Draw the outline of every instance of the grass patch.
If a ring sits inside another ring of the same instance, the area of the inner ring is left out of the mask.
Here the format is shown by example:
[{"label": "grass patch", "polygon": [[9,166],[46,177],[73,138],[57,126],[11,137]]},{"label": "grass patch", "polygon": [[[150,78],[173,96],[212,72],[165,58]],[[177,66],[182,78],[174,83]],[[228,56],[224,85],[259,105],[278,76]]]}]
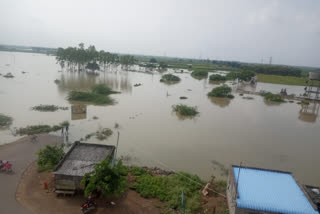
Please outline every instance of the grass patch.
[{"label": "grass patch", "polygon": [[68,99],[70,101],[78,101],[89,102],[100,105],[107,104],[113,104],[114,102],[115,101],[111,98],[107,96],[90,92],[70,91],[72,92],[69,92]]},{"label": "grass patch", "polygon": [[214,74],[210,76],[209,79],[211,81],[226,81],[227,80],[226,76],[218,75],[219,74]]},{"label": "grass patch", "polygon": [[164,74],[160,80],[160,82],[179,82],[181,79],[179,77],[172,74],[165,74],[165,76]]},{"label": "grass patch", "polygon": [[119,92],[114,91],[105,85],[103,84],[97,84],[93,86],[92,85],[91,92],[93,93],[105,95],[109,95],[112,94],[117,93]]},{"label": "grass patch", "polygon": [[273,75],[257,74],[258,80],[260,82],[276,84],[292,85],[296,85],[305,86],[306,84],[307,78],[303,77],[285,76]]},{"label": "grass patch", "polygon": [[191,74],[191,76],[195,77],[196,78],[202,79],[203,78],[207,78],[208,76],[208,71],[204,70],[195,70],[197,71],[193,71]]},{"label": "grass patch", "polygon": [[39,105],[32,107],[32,110],[44,112],[54,112],[60,109],[61,110],[68,110],[68,107],[61,107],[54,105],[46,105],[40,104],[42,105]]},{"label": "grass patch", "polygon": [[227,85],[223,85],[212,89],[212,91],[208,93],[208,96],[213,97],[230,98],[234,98],[234,97],[231,93],[232,89],[228,86]]},{"label": "grass patch", "polygon": [[7,127],[11,125],[13,120],[12,117],[4,115],[5,114],[0,114],[0,128],[2,128]]},{"label": "grass patch", "polygon": [[95,138],[101,141],[106,139],[113,134],[113,131],[111,129],[107,128],[102,128],[104,129],[99,129],[99,130],[93,133],[87,134],[85,137],[86,140],[90,139],[93,136],[97,137]]},{"label": "grass patch", "polygon": [[174,111],[178,113],[183,116],[195,116],[200,113],[197,111],[197,107],[188,106],[183,104],[177,104],[179,105],[174,105],[172,106],[173,110]]},{"label": "grass patch", "polygon": [[102,84],[98,84],[93,86],[92,85],[91,92],[73,91],[69,92],[68,98],[66,98],[70,101],[75,101],[90,102],[99,105],[109,104],[113,104],[114,102],[114,100],[112,98],[108,97],[108,95],[116,93],[120,93],[119,92],[113,91],[109,88],[106,86]]},{"label": "grass patch", "polygon": [[309,105],[311,103],[309,101],[303,100],[301,102],[302,105]]},{"label": "grass patch", "polygon": [[266,99],[264,100],[275,102],[280,102],[278,103],[285,102],[281,95],[277,94],[274,94],[270,92],[262,92],[261,95]]},{"label": "grass patch", "polygon": [[190,173],[181,172],[181,173],[169,175],[170,176],[152,176],[146,173],[136,177],[137,183],[132,185],[131,188],[138,192],[142,197],[149,198],[156,198],[162,201],[166,201],[170,207],[176,209],[181,206],[181,196],[182,190],[184,193],[187,213],[195,213],[201,210],[201,196],[199,191],[202,185],[204,184],[198,176],[189,174]]},{"label": "grass patch", "polygon": [[54,132],[59,130],[66,126],[66,122],[70,123],[67,121],[65,122],[63,122],[58,125],[51,126],[49,125],[31,125],[24,128],[21,128],[17,129],[16,134],[21,135],[32,135],[36,134],[45,133]]}]

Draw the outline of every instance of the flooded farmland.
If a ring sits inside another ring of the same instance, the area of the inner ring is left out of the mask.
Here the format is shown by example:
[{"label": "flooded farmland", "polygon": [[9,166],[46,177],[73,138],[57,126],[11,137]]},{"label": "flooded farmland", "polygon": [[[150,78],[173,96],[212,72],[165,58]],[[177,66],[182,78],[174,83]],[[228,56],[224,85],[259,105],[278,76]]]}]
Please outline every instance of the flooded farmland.
[{"label": "flooded farmland", "polygon": [[[0,112],[14,118],[10,129],[0,130],[0,144],[9,143],[19,138],[12,135],[12,129],[32,125],[45,124],[54,125],[66,120],[71,121],[69,143],[80,139],[100,128],[110,128],[115,132],[108,140],[101,141],[91,138],[88,142],[95,143],[116,144],[116,132],[120,131],[120,138],[118,156],[122,156],[130,163],[142,165],[155,166],[180,171],[186,171],[200,175],[203,179],[209,179],[212,174],[218,177],[225,177],[228,166],[242,162],[245,165],[292,171],[300,182],[315,185],[320,185],[320,173],[317,165],[320,161],[320,131],[320,121],[317,115],[310,115],[303,113],[302,107],[295,102],[276,105],[264,102],[261,96],[249,95],[255,99],[248,100],[234,92],[235,98],[231,100],[207,97],[207,93],[215,86],[206,80],[196,80],[187,73],[177,74],[181,79],[180,83],[168,85],[160,82],[161,74],[156,73],[152,74],[137,72],[129,72],[113,67],[97,76],[84,73],[61,71],[53,56],[23,53],[0,52],[0,73],[3,75],[11,72],[14,78],[5,78],[0,75]],[[100,106],[88,104],[86,114],[80,118],[75,118],[71,113],[71,103],[67,101],[68,92],[72,90],[85,90],[98,83],[103,83],[122,93],[110,95],[116,100],[116,105]],[[172,105],[181,103],[196,106],[201,114],[193,119],[177,117],[172,111]],[[278,93],[283,88],[287,88],[288,93],[299,94],[303,92],[303,87],[278,85],[258,83],[255,88],[246,86],[246,90],[258,91],[264,90]],[[32,111],[31,108],[40,104],[51,104],[69,107],[69,110],[60,110],[56,112],[44,112]],[[179,96],[184,96],[189,99],[179,100]],[[138,87],[133,86],[138,83],[142,84]],[[115,128],[116,122],[120,126]],[[56,79],[61,81],[55,84]]]}]

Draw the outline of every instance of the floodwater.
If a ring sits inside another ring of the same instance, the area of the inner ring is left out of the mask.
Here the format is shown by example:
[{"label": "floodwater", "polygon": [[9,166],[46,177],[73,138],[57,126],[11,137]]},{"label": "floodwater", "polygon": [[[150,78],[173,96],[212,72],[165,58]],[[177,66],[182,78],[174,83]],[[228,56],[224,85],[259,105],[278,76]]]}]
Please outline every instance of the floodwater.
[{"label": "floodwater", "polygon": [[[14,120],[10,129],[0,130],[0,144],[8,143],[18,138],[13,136],[10,131],[15,127],[23,127],[28,125],[45,124],[54,125],[68,119],[71,123],[69,141],[78,140],[101,128],[113,128],[114,134],[105,141],[99,141],[92,137],[89,142],[93,143],[116,144],[118,130],[120,134],[118,157],[122,156],[130,163],[152,166],[157,166],[167,169],[195,173],[208,180],[212,174],[218,177],[225,177],[225,172],[231,164],[239,164],[290,171],[303,183],[314,185],[320,185],[320,172],[317,167],[320,162],[320,124],[319,117],[310,113],[310,109],[304,109],[295,102],[276,105],[264,102],[263,97],[252,95],[253,100],[244,99],[238,94],[234,92],[235,98],[231,100],[223,99],[209,99],[206,94],[216,85],[210,83],[206,80],[198,80],[185,73],[179,75],[183,81],[179,83],[169,85],[159,82],[161,75],[122,71],[120,68],[112,68],[98,76],[75,72],[59,72],[60,68],[56,63],[54,57],[36,54],[0,52],[0,71],[2,75],[10,72],[16,77],[8,80],[0,75],[0,113],[12,116]],[[122,93],[111,95],[116,101],[115,105],[103,106],[87,105],[87,114],[77,118],[72,117],[70,104],[66,99],[69,90],[88,89],[95,83],[104,83]],[[178,117],[172,110],[172,105],[182,103],[198,107],[200,115],[192,119]],[[286,87],[289,94],[293,93],[298,94],[303,93],[303,87],[278,85],[258,83],[257,88],[245,87],[249,90],[263,90],[277,92]],[[40,104],[51,104],[70,107],[67,111],[60,110],[56,112],[42,112],[32,111],[31,107]],[[187,96],[187,100],[180,100],[179,96]],[[143,86],[133,87],[135,83],[141,83]],[[55,78],[62,81],[58,84],[54,83]],[[115,123],[119,124],[119,129],[114,128]],[[94,120],[95,115],[98,119]]]}]

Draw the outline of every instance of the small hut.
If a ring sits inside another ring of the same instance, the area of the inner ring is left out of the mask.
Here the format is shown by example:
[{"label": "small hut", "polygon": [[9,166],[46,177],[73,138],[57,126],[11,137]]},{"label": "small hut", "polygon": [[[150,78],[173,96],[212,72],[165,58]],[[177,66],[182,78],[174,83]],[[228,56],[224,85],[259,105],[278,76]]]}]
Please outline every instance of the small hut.
[{"label": "small hut", "polygon": [[85,174],[93,171],[96,164],[102,161],[107,158],[111,158],[114,156],[115,146],[98,144],[80,143],[82,142],[76,141],[60,162],[55,169],[53,173],[54,175],[54,181],[55,189],[56,193],[73,194],[76,190],[81,188],[80,182]]}]

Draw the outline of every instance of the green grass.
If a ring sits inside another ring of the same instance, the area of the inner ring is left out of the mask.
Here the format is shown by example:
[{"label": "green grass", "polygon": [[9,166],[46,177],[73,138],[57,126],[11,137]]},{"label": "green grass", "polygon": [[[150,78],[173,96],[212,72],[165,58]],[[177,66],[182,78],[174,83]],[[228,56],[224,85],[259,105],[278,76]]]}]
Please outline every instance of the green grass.
[{"label": "green grass", "polygon": [[273,75],[257,74],[258,80],[258,82],[270,83],[275,84],[294,85],[296,85],[305,86],[307,78],[301,77],[285,76]]},{"label": "green grass", "polygon": [[54,132],[59,130],[63,128],[65,122],[63,122],[59,124],[61,125],[56,125],[52,126],[48,125],[32,125],[22,128],[17,129],[17,134],[20,135],[32,135],[36,134],[45,133]]},{"label": "green grass", "polygon": [[180,173],[174,174],[167,176],[152,176],[148,173],[144,173],[140,176],[136,176],[137,183],[132,185],[131,188],[138,192],[142,197],[149,198],[156,198],[162,201],[166,201],[169,207],[174,209],[178,209],[181,205],[181,196],[182,190],[184,193],[187,213],[195,213],[201,211],[201,196],[199,191],[204,183],[198,176],[189,174],[189,173],[182,172]]},{"label": "green grass", "polygon": [[214,74],[210,76],[209,79],[211,81],[225,81],[228,79],[226,77],[221,75],[215,74]]},{"label": "green grass", "polygon": [[269,101],[276,102],[280,103],[285,102],[281,95],[277,94],[274,94],[270,92],[264,92],[260,94],[265,98],[265,100]]},{"label": "green grass", "polygon": [[100,128],[99,130],[93,133],[87,134],[85,137],[86,140],[90,139],[93,136],[97,137],[95,138],[97,139],[101,141],[101,140],[105,140],[106,139],[113,134],[113,131],[111,129],[107,128]]},{"label": "green grass", "polygon": [[227,85],[223,85],[212,89],[212,91],[208,93],[208,96],[213,97],[229,98],[233,98],[234,97],[231,93],[232,89],[228,86]]},{"label": "green grass", "polygon": [[195,116],[200,113],[198,112],[196,107],[189,106],[182,104],[177,104],[179,105],[174,105],[172,106],[173,110],[174,111],[178,113],[183,116]]},{"label": "green grass", "polygon": [[93,93],[105,95],[109,95],[112,94],[117,93],[119,92],[114,91],[105,85],[103,84],[97,84],[93,86],[92,85],[91,92]]},{"label": "green grass", "polygon": [[7,127],[11,125],[13,120],[12,117],[2,114],[0,114],[0,128]]},{"label": "green grass", "polygon": [[94,85],[91,89],[91,92],[75,91],[73,91],[69,92],[67,99],[70,101],[77,101],[88,102],[93,103],[99,105],[110,104],[114,104],[114,100],[111,98],[107,96],[118,92],[113,91],[109,88],[106,86],[102,84],[96,84],[98,85]]},{"label": "green grass", "polygon": [[115,101],[111,98],[105,95],[93,93],[91,92],[90,92],[72,91],[70,93],[69,91],[68,100],[71,101],[78,101],[89,102],[100,105],[107,104],[113,104],[114,102]]},{"label": "green grass", "polygon": [[61,110],[68,110],[68,107],[61,107],[54,105],[45,105],[42,104],[32,107],[32,110],[44,112],[54,112],[60,109]]},{"label": "green grass", "polygon": [[208,76],[208,71],[204,70],[195,70],[197,71],[193,71],[191,74],[191,76],[195,77],[196,78],[207,78]]},{"label": "green grass", "polygon": [[166,74],[164,75],[163,75],[160,81],[161,82],[179,82],[181,80],[180,77],[177,76],[172,74]]}]

